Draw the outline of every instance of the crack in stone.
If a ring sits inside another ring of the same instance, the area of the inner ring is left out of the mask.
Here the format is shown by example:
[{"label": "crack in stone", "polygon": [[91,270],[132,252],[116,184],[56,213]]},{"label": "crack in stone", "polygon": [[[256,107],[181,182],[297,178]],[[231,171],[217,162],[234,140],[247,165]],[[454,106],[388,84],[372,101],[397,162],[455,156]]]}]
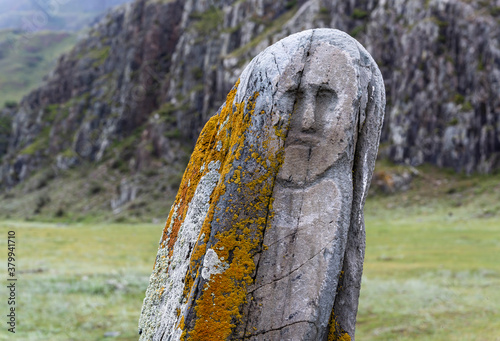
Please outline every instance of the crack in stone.
[{"label": "crack in stone", "polygon": [[[304,231],[307,230],[308,227],[304,228],[298,228],[293,232],[279,239],[274,242],[267,245],[269,247],[274,245],[295,234],[298,232]],[[341,210],[342,209],[338,207],[334,207],[332,208],[340,212]],[[335,221],[330,221],[329,224],[333,223]]]},{"label": "crack in stone", "polygon": [[[347,156],[347,154],[343,153],[344,155],[334,162],[332,166],[328,167],[326,170],[321,173],[317,174],[315,179],[307,181],[307,185],[310,186],[320,183],[322,179],[326,177],[331,178],[328,173],[332,173],[332,169],[334,169],[340,163],[345,163],[345,159]],[[302,188],[304,184],[298,184],[288,179],[286,180],[281,179],[277,179],[278,183],[285,188],[292,189],[298,189]]]},{"label": "crack in stone", "polygon": [[[326,250],[327,246],[326,246],[322,248],[315,254],[303,263],[296,268],[292,270],[288,273],[280,278],[274,279],[272,281],[255,288],[251,291],[248,293],[252,293],[262,288],[271,284],[279,281],[287,277],[288,277],[301,268],[321,253]],[[330,244],[339,237],[335,236],[334,238],[328,241],[328,245],[330,245]]]},{"label": "crack in stone", "polygon": [[[268,205],[265,223],[266,228],[264,229],[261,242],[260,243],[260,251],[256,254],[262,254],[263,245],[265,237],[265,233],[268,225],[269,220],[269,216],[271,201]],[[314,30],[313,29],[309,40],[309,44],[307,48],[307,56],[311,48],[314,34]],[[258,272],[261,258],[260,255],[255,268],[255,274],[253,278],[254,283]],[[298,89],[300,89],[302,78],[305,66],[305,61],[302,69],[299,71],[300,75],[298,85]],[[272,188],[271,193],[274,193],[274,189],[276,184],[279,168],[274,176]],[[285,142],[288,135],[288,131],[289,127],[287,127],[286,133],[283,140],[283,145],[285,145]],[[247,331],[248,325],[248,318],[245,324],[245,326],[243,335],[245,335]],[[273,56],[278,69],[279,74],[281,75],[274,53]],[[296,97],[294,104],[294,109],[298,99]],[[247,293],[248,294],[253,294],[254,290]],[[274,107],[274,99],[273,101],[272,108]],[[289,114],[292,115],[293,113]],[[272,110],[271,113],[272,115]]]},{"label": "crack in stone", "polygon": [[239,340],[245,340],[256,336],[263,335],[267,334],[267,333],[275,331],[279,331],[285,328],[296,324],[305,323],[311,324],[317,329],[316,323],[311,321],[307,321],[303,320],[305,321],[299,321],[293,322],[283,326],[265,331],[257,333],[258,334],[252,334],[248,336],[245,336],[241,339]]},{"label": "crack in stone", "polygon": [[306,177],[305,181],[307,181],[310,177],[311,174],[310,170],[310,166],[309,168],[310,164],[309,163],[311,159],[312,151],[312,147],[309,147],[308,153],[308,157],[307,159],[308,165],[306,173]]},{"label": "crack in stone", "polygon": [[[296,224],[297,230],[300,225],[300,218],[302,215],[302,211],[304,200],[304,192],[302,188],[301,198],[301,202],[300,205],[299,214],[297,218],[297,222]],[[291,275],[294,271],[291,271],[290,273],[277,280],[273,280],[269,283],[262,285],[261,288],[274,282],[276,282],[286,277]],[[289,291],[290,287],[290,283],[287,284],[289,284],[287,287],[287,291]],[[284,315],[284,311],[283,310],[281,320],[283,320]],[[301,264],[296,270],[302,266]],[[292,251],[295,251],[295,243],[294,246],[294,250]],[[308,259],[305,263],[309,261]],[[256,288],[254,291],[257,290]]]},{"label": "crack in stone", "polygon": [[272,56],[273,54],[274,61],[277,67],[277,70],[281,78],[281,73],[279,67],[279,66],[276,59],[276,56],[273,52]]}]

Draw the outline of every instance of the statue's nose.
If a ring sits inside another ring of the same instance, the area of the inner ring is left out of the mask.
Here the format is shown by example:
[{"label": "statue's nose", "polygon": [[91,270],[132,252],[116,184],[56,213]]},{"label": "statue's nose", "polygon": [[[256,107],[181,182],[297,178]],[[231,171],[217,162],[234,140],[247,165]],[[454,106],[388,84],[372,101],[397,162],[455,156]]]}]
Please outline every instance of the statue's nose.
[{"label": "statue's nose", "polygon": [[314,130],[315,116],[315,109],[314,105],[315,104],[310,101],[308,101],[305,105],[304,109],[302,113],[302,120],[301,125],[302,131],[307,132],[313,131]]}]

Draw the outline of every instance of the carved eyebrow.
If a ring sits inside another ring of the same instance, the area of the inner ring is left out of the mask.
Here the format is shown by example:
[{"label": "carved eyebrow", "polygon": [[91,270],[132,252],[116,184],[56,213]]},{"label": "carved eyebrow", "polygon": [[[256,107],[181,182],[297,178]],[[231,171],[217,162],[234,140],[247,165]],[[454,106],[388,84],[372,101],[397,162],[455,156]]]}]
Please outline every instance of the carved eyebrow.
[{"label": "carved eyebrow", "polygon": [[285,90],[285,93],[298,92],[299,90],[298,85],[294,84],[293,85]]},{"label": "carved eyebrow", "polygon": [[330,87],[328,88],[320,86],[317,92],[318,94],[322,93],[320,94],[335,94],[336,91]]}]

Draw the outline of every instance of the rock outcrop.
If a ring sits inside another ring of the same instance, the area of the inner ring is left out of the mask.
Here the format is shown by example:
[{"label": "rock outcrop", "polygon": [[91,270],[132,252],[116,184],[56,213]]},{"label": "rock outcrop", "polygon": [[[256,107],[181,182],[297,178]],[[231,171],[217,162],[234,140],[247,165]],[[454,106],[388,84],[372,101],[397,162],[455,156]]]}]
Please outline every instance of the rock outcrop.
[{"label": "rock outcrop", "polygon": [[395,161],[415,166],[426,162],[468,173],[475,172],[490,173],[500,168],[500,41],[500,1],[420,0],[416,1],[316,0],[283,1],[259,0],[169,1],[138,0],[117,9],[90,30],[89,34],[69,54],[62,56],[43,86],[26,96],[14,114],[2,152],[0,169],[1,189],[9,189],[26,180],[45,167],[53,168],[57,172],[87,164],[125,169],[120,176],[141,188],[142,175],[161,164],[166,167],[180,164],[187,156],[202,128],[221,103],[248,61],[269,45],[295,32],[316,27],[332,27],[348,32],[364,45],[379,65],[384,78],[388,101],[386,118],[382,134],[383,154]]},{"label": "rock outcrop", "polygon": [[375,163],[385,108],[385,93],[381,74],[372,58],[359,43],[341,31],[329,29],[314,29],[291,35],[268,48],[250,62],[218,111],[208,122],[200,135],[164,229],[139,324],[140,340],[353,340],[364,253],[364,236],[363,207]]}]

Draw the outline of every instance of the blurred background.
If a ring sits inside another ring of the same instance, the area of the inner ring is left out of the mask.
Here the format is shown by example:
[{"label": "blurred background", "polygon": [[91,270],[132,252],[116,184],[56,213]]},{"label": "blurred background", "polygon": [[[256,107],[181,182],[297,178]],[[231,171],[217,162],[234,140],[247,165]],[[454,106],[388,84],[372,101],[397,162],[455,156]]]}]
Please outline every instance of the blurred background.
[{"label": "blurred background", "polygon": [[18,324],[15,336],[1,329],[1,340],[136,340],[139,315],[161,232],[190,154],[205,122],[216,112],[247,63],[267,46],[295,32],[316,27],[333,27],[347,32],[365,46],[382,70],[387,94],[387,106],[379,157],[366,206],[367,250],[356,337],[360,340],[500,340],[500,265],[500,0],[285,0],[138,0],[134,1],[0,0],[0,224],[2,231],[17,231]]}]

